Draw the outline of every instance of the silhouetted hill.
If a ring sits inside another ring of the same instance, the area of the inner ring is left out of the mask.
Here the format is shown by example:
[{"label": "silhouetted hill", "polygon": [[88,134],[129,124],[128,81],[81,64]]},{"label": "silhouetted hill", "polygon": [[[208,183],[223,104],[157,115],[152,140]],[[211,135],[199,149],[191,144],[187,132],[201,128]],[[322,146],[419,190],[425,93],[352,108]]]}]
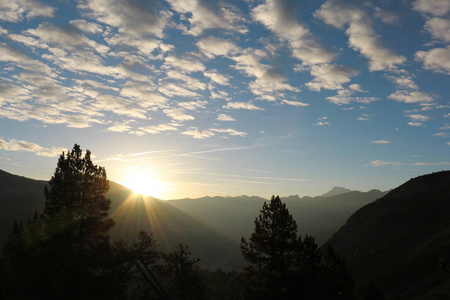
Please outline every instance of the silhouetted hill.
[{"label": "silhouetted hill", "polygon": [[[170,250],[180,242],[189,245],[194,257],[202,258],[202,267],[216,268],[224,266],[239,268],[242,263],[239,247],[239,241],[231,241],[221,234],[200,221],[163,201],[150,197],[145,197],[133,194],[131,190],[114,182],[110,181],[110,188],[107,195],[111,200],[110,216],[117,222],[111,233],[113,239],[121,238],[129,243],[135,240],[140,229],[152,232],[163,250]],[[6,242],[15,220],[25,222],[33,217],[35,211],[42,212],[44,207],[44,187],[48,182],[30,179],[5,172],[0,170],[0,246]]]},{"label": "silhouetted hill", "polygon": [[321,196],[323,197],[337,196],[336,195],[347,193],[352,191],[343,187],[338,187],[336,186],[331,189],[331,190],[326,193]]},{"label": "silhouetted hill", "polygon": [[385,197],[365,206],[353,214],[346,223],[333,237],[329,242],[346,261],[347,266],[355,280],[355,289],[356,295],[363,295],[369,283],[373,281],[378,288],[384,292],[387,299],[433,299],[442,299],[437,296],[448,288],[448,279],[438,267],[438,262],[441,257],[450,262],[450,171],[444,171],[414,178],[388,193]]},{"label": "silhouetted hill", "polygon": [[[189,245],[194,256],[201,258],[204,266],[240,269],[243,262],[239,246],[240,238],[250,236],[254,229],[254,219],[258,216],[265,199],[258,197],[209,197],[164,201],[149,197],[134,195],[132,191],[110,180],[110,188],[107,195],[112,201],[110,214],[117,222],[111,233],[113,239],[121,238],[128,242],[134,241],[140,229],[152,232],[160,245],[167,251],[180,242]],[[358,192],[351,192],[330,197],[305,197],[293,196],[282,198],[298,223],[300,234],[314,235],[319,245],[325,241],[344,224],[348,217],[359,208],[368,203],[383,196],[383,192],[374,190],[366,193]],[[0,233],[0,245],[5,242],[15,220],[26,221],[33,216],[34,211],[42,212],[44,205],[44,187],[47,182],[34,180],[0,171],[0,219],[2,226]]]},{"label": "silhouetted hill", "polygon": [[[301,198],[297,195],[281,198],[297,222],[299,229],[299,233],[303,235],[307,234],[315,237],[319,245],[329,239],[345,222],[352,213],[366,204],[384,196],[387,193],[376,190],[368,192],[351,192],[330,197],[303,197]],[[221,232],[233,240],[239,240],[242,236],[247,237],[254,231],[254,219],[258,216],[264,202],[269,200],[258,197],[239,196],[241,197],[206,197],[195,199],[189,199],[171,200],[166,202],[194,217],[205,222],[205,223]]]},{"label": "silhouetted hill", "polygon": [[44,204],[44,188],[47,183],[46,181],[42,181],[30,179],[20,176],[11,174],[4,171],[0,170],[0,245],[2,245],[6,240],[12,228],[15,220],[24,222],[32,218],[35,211],[42,211]]},{"label": "silhouetted hill", "polygon": [[176,245],[181,242],[189,246],[194,257],[202,258],[201,266],[213,269],[221,267],[238,268],[242,265],[242,259],[240,256],[239,241],[232,241],[213,228],[182,211],[161,200],[151,197],[133,194],[132,191],[114,182],[110,182],[110,189],[107,196],[112,200],[110,215],[116,222],[116,226],[112,229],[111,236],[114,238],[121,238],[130,243],[135,240],[138,232],[142,229],[148,232],[152,232],[154,236],[163,250],[173,250]]}]

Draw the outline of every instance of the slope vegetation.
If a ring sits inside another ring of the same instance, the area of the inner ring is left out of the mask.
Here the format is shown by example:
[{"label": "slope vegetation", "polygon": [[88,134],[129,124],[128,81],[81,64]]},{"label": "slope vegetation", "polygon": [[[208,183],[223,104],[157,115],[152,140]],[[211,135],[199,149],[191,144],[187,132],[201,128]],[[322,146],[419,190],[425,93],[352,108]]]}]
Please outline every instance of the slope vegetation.
[{"label": "slope vegetation", "polygon": [[441,172],[414,178],[388,193],[385,197],[362,208],[352,215],[347,222],[333,237],[328,243],[332,245],[346,261],[355,281],[355,295],[363,295],[368,285],[372,282],[382,291],[388,299],[437,299],[447,288],[448,280],[438,266],[438,261],[443,258],[450,262],[450,171]]}]

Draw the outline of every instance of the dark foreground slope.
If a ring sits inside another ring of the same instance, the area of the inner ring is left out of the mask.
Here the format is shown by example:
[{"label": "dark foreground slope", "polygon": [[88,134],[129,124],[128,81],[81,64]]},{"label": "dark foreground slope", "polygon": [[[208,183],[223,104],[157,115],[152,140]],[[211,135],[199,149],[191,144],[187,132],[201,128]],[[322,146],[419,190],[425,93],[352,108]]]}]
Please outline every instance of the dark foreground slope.
[{"label": "dark foreground slope", "polygon": [[[161,248],[166,251],[173,250],[176,245],[181,242],[189,246],[194,257],[202,258],[202,266],[210,268],[226,267],[233,268],[240,268],[242,263],[239,246],[239,240],[232,241],[217,231],[184,212],[158,199],[133,194],[132,191],[114,182],[110,182],[110,188],[107,195],[111,200],[111,207],[109,214],[117,222],[111,232],[112,239],[120,238],[130,243],[136,239],[138,232],[142,229],[153,234]],[[44,188],[47,182],[27,178],[11,174],[0,170],[0,248],[6,241],[15,221],[25,222],[33,217],[35,211],[41,213],[44,208]]]},{"label": "dark foreground slope", "polygon": [[[346,221],[350,215],[363,206],[385,195],[387,193],[376,190],[366,192],[353,191],[328,197],[300,197],[296,195],[287,197],[281,199],[287,206],[290,212],[298,224],[299,232],[302,236],[306,234],[314,236],[319,245],[330,238]],[[254,219],[258,216],[263,203],[268,200],[258,197],[239,196],[241,197],[206,197],[195,199],[184,199],[167,201],[167,203],[208,224],[234,240],[239,241],[242,236],[249,237],[254,230]]]},{"label": "dark foreground slope", "polygon": [[133,242],[136,238],[138,233],[141,229],[152,233],[163,251],[167,251],[174,250],[175,246],[180,242],[189,246],[193,256],[197,258],[201,258],[201,266],[211,269],[215,269],[220,267],[227,268],[239,268],[242,264],[239,247],[239,241],[233,241],[226,237],[218,231],[197,219],[163,201],[151,197],[133,194],[132,191],[114,182],[110,182],[110,189],[107,195],[112,200],[110,215],[116,222],[116,226],[112,229],[111,234],[113,239],[121,238],[128,242]]},{"label": "dark foreground slope", "polygon": [[44,188],[47,183],[46,181],[42,181],[30,179],[20,176],[11,174],[0,170],[0,246],[6,241],[7,237],[10,232],[15,221],[19,221],[26,222],[27,220],[32,218],[35,211],[42,211],[44,204]]},{"label": "dark foreground slope", "polygon": [[364,294],[367,287],[371,281],[384,293],[387,299],[441,299],[439,295],[447,293],[449,280],[439,268],[438,264],[441,257],[450,262],[450,171],[441,172],[414,178],[388,193],[385,197],[362,208],[352,215],[344,226],[328,241],[347,262],[347,266],[355,280],[355,294],[360,296]]}]

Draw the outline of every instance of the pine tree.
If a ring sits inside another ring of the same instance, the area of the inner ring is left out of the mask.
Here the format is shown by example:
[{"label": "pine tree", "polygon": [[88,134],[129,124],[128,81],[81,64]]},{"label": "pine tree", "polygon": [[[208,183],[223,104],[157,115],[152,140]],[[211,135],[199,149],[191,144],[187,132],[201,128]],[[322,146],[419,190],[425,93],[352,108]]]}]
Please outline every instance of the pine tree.
[{"label": "pine tree", "polygon": [[166,285],[167,286],[166,290],[169,291],[170,299],[178,300],[199,300],[205,298],[205,292],[203,283],[199,275],[200,268],[199,265],[200,259],[191,258],[191,252],[188,246],[181,243],[177,245],[174,251],[167,254],[163,255],[164,264],[162,269],[163,273],[167,278]]},{"label": "pine tree", "polygon": [[[119,271],[121,267],[110,244],[108,232],[114,225],[114,221],[107,216],[111,201],[106,196],[109,186],[105,169],[92,164],[90,150],[83,156],[80,146],[75,145],[72,151],[60,156],[55,172],[44,192],[46,197],[44,212],[40,215],[36,213],[19,233],[19,241],[9,240],[18,246],[15,255],[4,251],[3,256],[6,268],[13,271],[14,278],[11,279],[11,285],[5,288],[5,293],[9,296],[15,295],[18,299],[24,298],[43,299],[77,299],[120,298],[124,293],[124,286],[118,276],[124,274]],[[17,291],[17,284],[22,288]]]},{"label": "pine tree", "polygon": [[241,238],[241,248],[243,257],[251,264],[244,268],[243,281],[244,288],[241,293],[241,298],[246,299],[349,299],[352,283],[351,278],[348,274],[343,261],[338,256],[331,247],[327,247],[322,254],[313,237],[307,236],[303,239],[297,235],[297,224],[278,196],[272,198],[269,204],[265,202],[258,218],[255,219],[255,229],[248,242],[245,238]]},{"label": "pine tree", "polygon": [[255,229],[248,242],[243,236],[241,240],[241,248],[243,256],[251,265],[244,269],[244,277],[246,289],[243,296],[248,299],[288,299],[291,290],[289,286],[291,282],[290,278],[293,272],[293,261],[295,260],[296,250],[298,245],[297,234],[297,224],[280,198],[273,196],[269,204],[265,202],[258,218],[254,220]]}]

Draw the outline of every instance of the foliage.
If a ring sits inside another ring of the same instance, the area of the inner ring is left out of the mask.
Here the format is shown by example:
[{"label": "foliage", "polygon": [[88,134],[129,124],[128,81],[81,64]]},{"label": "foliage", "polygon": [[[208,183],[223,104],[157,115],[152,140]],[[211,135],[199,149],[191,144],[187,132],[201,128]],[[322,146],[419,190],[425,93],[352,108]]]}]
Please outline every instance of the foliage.
[{"label": "foliage", "polygon": [[132,299],[205,299],[204,286],[199,274],[200,270],[199,263],[199,259],[191,258],[191,253],[187,245],[179,244],[171,253],[164,253],[158,250],[158,246],[152,235],[141,230],[138,236],[138,240],[130,246],[120,241],[116,242],[116,246],[121,252],[129,269],[129,275],[132,279],[131,289]]},{"label": "foliage", "polygon": [[255,219],[255,229],[248,242],[245,238],[241,238],[241,248],[243,256],[251,265],[244,267],[242,299],[337,299],[349,296],[352,286],[352,281],[346,270],[343,262],[337,255],[332,248],[327,248],[321,253],[312,237],[306,235],[304,239],[297,235],[297,224],[278,196],[272,198],[269,204],[265,203],[261,209],[259,217]]},{"label": "foliage", "polygon": [[111,299],[125,297],[125,275],[116,251],[110,244],[108,232],[114,225],[114,221],[108,217],[110,202],[105,195],[109,186],[105,169],[92,164],[89,150],[84,156],[79,146],[75,145],[72,151],[60,156],[55,172],[44,192],[46,198],[44,211],[40,216],[37,212],[22,228],[15,223],[9,239],[2,252],[4,288],[4,297],[14,299],[32,298],[37,299],[83,299],[106,298]]}]

